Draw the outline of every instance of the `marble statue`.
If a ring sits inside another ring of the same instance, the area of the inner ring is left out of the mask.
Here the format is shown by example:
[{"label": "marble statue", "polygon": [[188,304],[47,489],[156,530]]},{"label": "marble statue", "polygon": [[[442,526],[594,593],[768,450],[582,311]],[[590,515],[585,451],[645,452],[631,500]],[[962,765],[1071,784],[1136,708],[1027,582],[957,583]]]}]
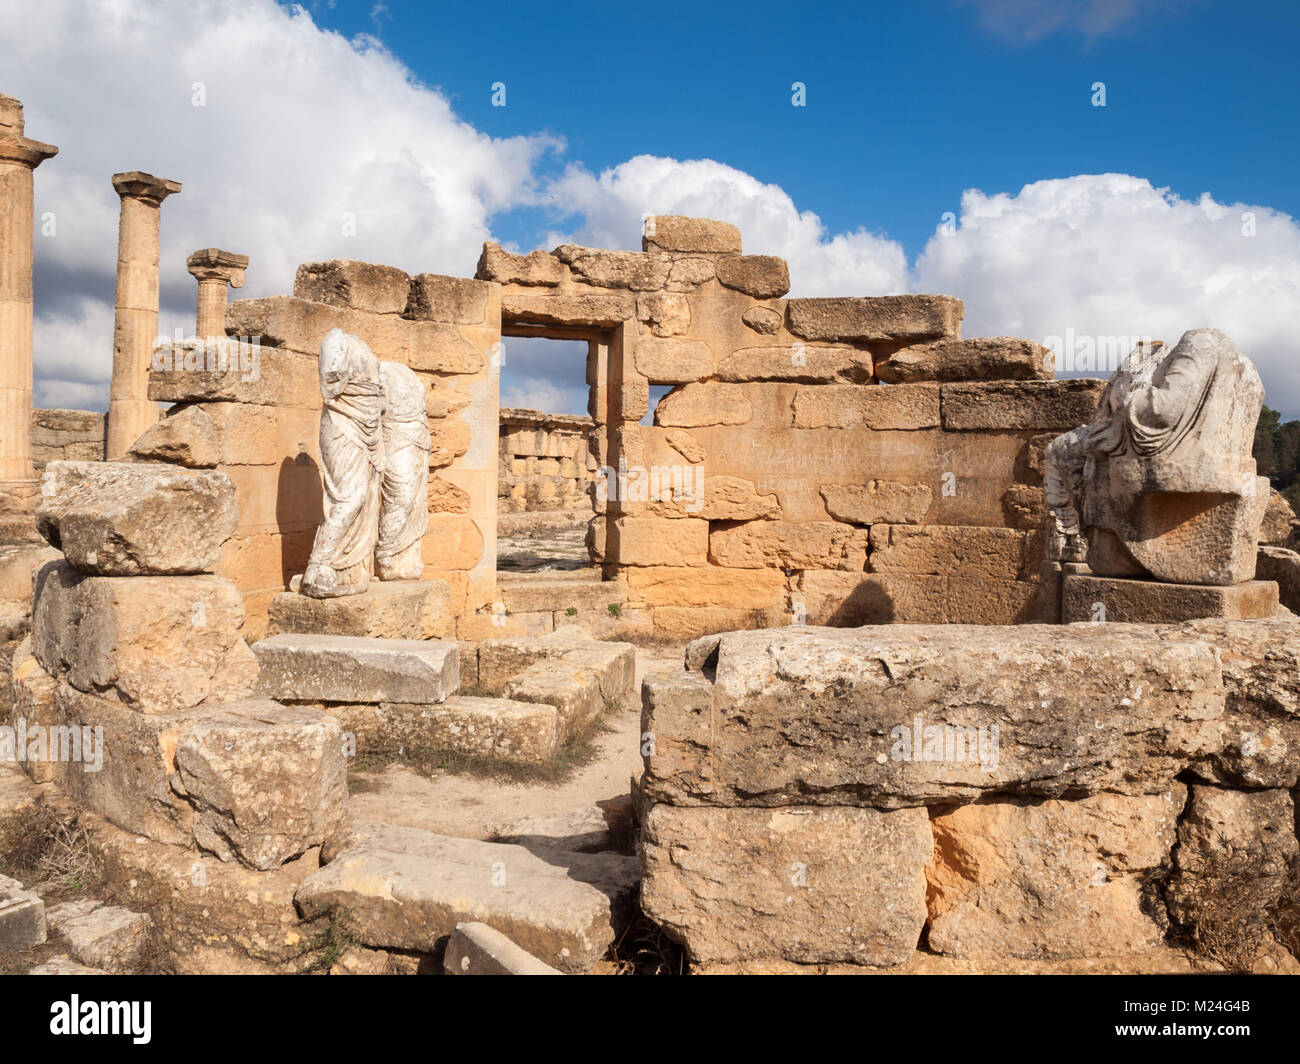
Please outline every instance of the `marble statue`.
[{"label": "marble statue", "polygon": [[384,460],[381,482],[377,546],[375,553],[376,571],[381,580],[419,579],[423,573],[422,541],[428,525],[428,479],[431,444],[422,383],[408,366],[384,360],[379,367],[383,398],[381,420]]},{"label": "marble statue", "polygon": [[1171,351],[1159,343],[1142,346],[1112,377],[1099,404],[1097,421],[1056,438],[1046,451],[1045,501],[1048,512],[1047,557],[1060,561],[1086,561],[1093,574],[1205,585],[1228,585],[1252,579],[1260,524],[1268,499],[1268,481],[1257,476],[1251,448],[1264,393],[1256,367],[1219,330],[1199,329],[1187,331]]},{"label": "marble statue", "polygon": [[365,343],[335,327],[327,333],[321,345],[319,360],[320,384],[324,402],[321,416],[320,439],[324,484],[324,517],[318,528],[308,566],[298,588],[303,594],[323,599],[365,592],[372,578],[380,508],[380,489],[384,458],[381,425],[383,395],[378,361]]}]

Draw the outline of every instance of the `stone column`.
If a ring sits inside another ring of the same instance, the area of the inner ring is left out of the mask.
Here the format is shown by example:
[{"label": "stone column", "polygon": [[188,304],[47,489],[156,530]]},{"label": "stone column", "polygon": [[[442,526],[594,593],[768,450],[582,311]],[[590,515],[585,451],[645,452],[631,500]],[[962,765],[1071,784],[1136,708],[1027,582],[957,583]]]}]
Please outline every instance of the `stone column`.
[{"label": "stone column", "polygon": [[[57,153],[57,147],[25,138],[22,103],[10,97],[0,95],[0,482],[31,479],[33,475],[30,454],[33,379],[32,354],[33,293],[32,280],[34,226],[33,171],[42,162]],[[8,496],[11,492],[0,486],[1,493]]]},{"label": "stone column", "polygon": [[168,195],[181,192],[181,183],[138,172],[114,174],[112,182],[121,199],[117,272],[113,371],[111,380],[107,435],[107,458],[120,458],[131,444],[158,419],[159,406],[147,398],[148,377],[157,330],[159,299],[158,269],[160,204]]},{"label": "stone column", "polygon": [[224,324],[227,301],[227,287],[242,288],[249,257],[213,248],[196,250],[187,258],[187,269],[198,281],[196,337],[205,340],[215,337],[220,338],[225,336]]}]

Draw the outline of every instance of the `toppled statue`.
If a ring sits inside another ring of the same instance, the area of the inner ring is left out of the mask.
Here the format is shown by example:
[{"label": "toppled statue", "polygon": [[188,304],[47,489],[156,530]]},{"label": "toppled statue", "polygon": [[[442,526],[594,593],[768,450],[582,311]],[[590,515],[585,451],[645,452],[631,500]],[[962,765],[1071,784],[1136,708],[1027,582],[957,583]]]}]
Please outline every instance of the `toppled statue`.
[{"label": "toppled statue", "polygon": [[320,441],[324,480],[324,517],[318,529],[308,565],[298,590],[317,599],[364,593],[372,577],[379,516],[380,480],[383,468],[381,417],[383,398],[378,361],[365,342],[334,327],[324,336],[319,355],[320,384],[324,402],[321,416]]},{"label": "toppled statue", "polygon": [[1141,346],[1108,382],[1093,423],[1056,438],[1046,449],[1045,500],[1048,512],[1047,558],[1059,561],[1086,561],[1093,574],[1203,585],[1230,585],[1253,579],[1259,530],[1269,495],[1267,478],[1257,477],[1251,448],[1264,394],[1258,372],[1224,334],[1211,328],[1187,331],[1171,351],[1159,343]]},{"label": "toppled statue", "polygon": [[422,541],[428,526],[428,479],[431,444],[422,384],[414,372],[406,365],[385,361],[379,367],[383,396],[381,426],[384,451],[377,544],[375,554],[377,573],[381,580],[402,580],[419,579],[423,573]]}]

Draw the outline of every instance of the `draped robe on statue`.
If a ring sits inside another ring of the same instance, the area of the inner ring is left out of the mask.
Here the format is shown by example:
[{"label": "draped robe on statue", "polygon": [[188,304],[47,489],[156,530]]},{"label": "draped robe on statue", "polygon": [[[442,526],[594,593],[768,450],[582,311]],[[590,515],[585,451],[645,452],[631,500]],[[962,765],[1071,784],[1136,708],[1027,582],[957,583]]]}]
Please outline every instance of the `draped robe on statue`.
[{"label": "draped robe on statue", "polygon": [[384,403],[381,418],[384,454],[377,547],[374,555],[380,580],[419,579],[423,572],[422,543],[428,524],[428,478],[431,443],[422,384],[414,372],[405,365],[386,361],[379,364]]},{"label": "draped robe on statue", "polygon": [[317,531],[310,560],[300,586],[301,593],[314,597],[334,597],[365,592],[373,572],[379,508],[383,453],[381,428],[382,392],[378,362],[366,343],[335,328],[322,341],[319,366],[323,405],[320,433],[324,486],[324,517]]}]

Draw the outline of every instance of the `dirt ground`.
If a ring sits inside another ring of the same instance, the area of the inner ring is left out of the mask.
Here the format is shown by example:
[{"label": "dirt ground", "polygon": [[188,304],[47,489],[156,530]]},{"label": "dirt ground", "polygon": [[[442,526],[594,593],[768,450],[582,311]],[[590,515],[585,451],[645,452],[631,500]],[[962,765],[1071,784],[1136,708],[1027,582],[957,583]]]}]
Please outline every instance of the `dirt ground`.
[{"label": "dirt ground", "polygon": [[[596,756],[559,783],[522,783],[502,778],[488,778],[460,773],[443,773],[430,777],[397,763],[376,771],[351,771],[362,784],[349,798],[348,817],[353,823],[384,823],[416,827],[451,836],[488,839],[501,827],[527,817],[552,816],[573,811],[603,800],[628,795],[631,778],[639,775],[643,764],[639,752],[640,708],[606,717],[607,730],[595,736]],[[657,647],[637,649],[637,689],[647,669],[681,666],[685,647]]]}]

